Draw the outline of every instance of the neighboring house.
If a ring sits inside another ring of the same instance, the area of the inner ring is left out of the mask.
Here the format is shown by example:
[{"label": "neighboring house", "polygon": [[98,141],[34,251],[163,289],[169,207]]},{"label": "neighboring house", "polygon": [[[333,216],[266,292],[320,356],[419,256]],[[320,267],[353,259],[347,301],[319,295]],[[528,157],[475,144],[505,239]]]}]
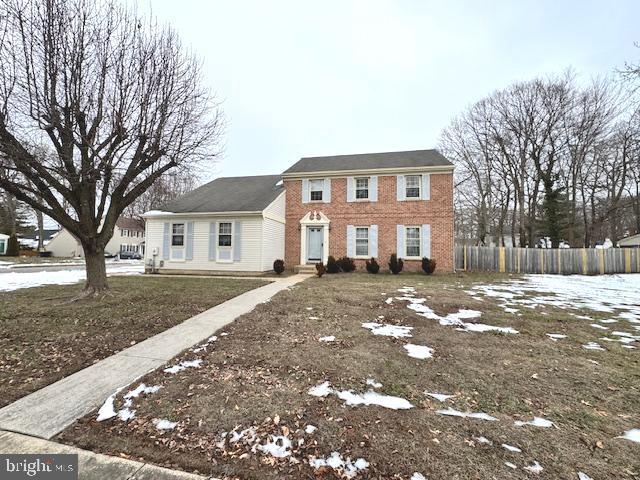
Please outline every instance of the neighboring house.
[{"label": "neighboring house", "polygon": [[453,165],[436,150],[416,151],[303,158],[281,175],[220,178],[172,202],[162,210],[145,213],[148,246],[145,261],[159,272],[207,272],[216,271],[261,272],[272,270],[273,260],[283,258],[288,269],[299,269],[317,262],[326,262],[329,255],[354,257],[361,268],[366,260],[375,256],[384,269],[392,252],[403,258],[407,270],[419,270],[422,257],[435,258],[439,271],[454,271],[453,216]]},{"label": "neighboring house", "polygon": [[272,270],[274,260],[284,257],[285,213],[285,195],[280,175],[219,178],[191,192],[164,206],[162,211],[152,211],[145,214],[147,248],[145,258],[146,265],[152,270],[166,273],[179,272],[195,273],[216,271],[251,272],[255,273]]},{"label": "neighboring house", "polygon": [[628,248],[636,248],[640,247],[640,233],[630,236],[629,236],[618,241],[618,245],[619,247]]},{"label": "neighboring house", "polygon": [[[19,235],[19,244],[26,247],[33,249],[37,249],[39,244],[39,231],[35,230],[34,232],[27,234],[23,234]],[[58,233],[59,229],[43,229],[43,246],[47,246],[50,240]]]},{"label": "neighboring house", "polygon": [[376,257],[384,269],[392,252],[396,253],[405,262],[405,269],[418,270],[422,257],[435,258],[439,271],[454,271],[453,165],[436,150],[413,151],[303,158],[282,174],[287,194],[285,263],[290,267],[327,261],[328,255],[354,257],[358,265],[363,266],[366,259]]},{"label": "neighboring house", "polygon": [[[113,235],[105,248],[105,254],[117,255],[122,251],[133,251],[144,255],[145,235],[145,229],[143,220],[121,217],[116,222]],[[83,257],[84,253],[81,244],[76,237],[67,230],[63,228],[53,236],[46,246],[44,250],[51,252],[53,257]]]},{"label": "neighboring house", "polygon": [[6,255],[6,252],[8,247],[9,235],[3,234],[0,233],[0,255]]}]

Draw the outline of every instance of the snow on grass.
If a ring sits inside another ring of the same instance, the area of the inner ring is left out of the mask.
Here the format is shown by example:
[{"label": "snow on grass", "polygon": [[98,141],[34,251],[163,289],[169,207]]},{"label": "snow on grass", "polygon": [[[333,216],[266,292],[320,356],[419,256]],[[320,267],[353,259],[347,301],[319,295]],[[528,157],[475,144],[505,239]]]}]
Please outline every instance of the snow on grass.
[{"label": "snow on grass", "polygon": [[410,480],[427,480],[425,476],[422,474],[418,472],[414,472],[411,477]]},{"label": "snow on grass", "polygon": [[480,437],[473,437],[473,439],[482,444],[493,445],[492,441],[487,438],[483,436],[478,436]]},{"label": "snow on grass", "polygon": [[309,320],[319,320],[320,318],[316,316],[311,316],[310,315]]},{"label": "snow on grass", "polygon": [[313,396],[320,397],[325,397],[334,392],[330,385],[330,382],[326,381],[309,389],[308,394]]},{"label": "snow on grass", "polygon": [[591,326],[591,327],[602,330],[609,330],[609,328],[605,326],[599,324],[593,323],[589,325]]},{"label": "snow on grass", "polygon": [[330,468],[336,471],[341,477],[352,478],[362,471],[369,467],[369,463],[363,458],[359,458],[353,462],[348,456],[345,460],[340,453],[335,451],[325,458],[310,457],[309,464],[315,469]]},{"label": "snow on grass", "polygon": [[320,337],[318,340],[321,342],[334,342],[336,339],[336,337],[332,335],[330,336]]},{"label": "snow on grass", "polygon": [[340,391],[334,393],[349,406],[363,405],[368,406],[375,405],[394,410],[408,409],[413,408],[413,405],[405,399],[399,397],[381,394],[372,390],[367,391],[363,394],[357,394],[350,390]]},{"label": "snow on grass", "polygon": [[[86,280],[86,274],[84,269],[77,269],[75,270],[41,271],[18,272],[14,271],[0,274],[0,291],[11,291],[20,289],[37,287],[47,285],[62,285],[73,284]],[[140,263],[139,264],[107,265],[107,275],[127,275],[140,274],[144,273],[144,264]]]},{"label": "snow on grass", "polygon": [[603,351],[605,350],[602,346],[595,342],[589,342],[586,344],[581,346],[585,349],[590,350],[596,350]]},{"label": "snow on grass", "polygon": [[381,388],[383,385],[372,378],[367,378],[366,380],[366,384],[374,388]]},{"label": "snow on grass", "polygon": [[188,368],[199,368],[203,362],[200,358],[195,360],[187,361],[183,361],[176,365],[164,369],[165,373],[175,374]]},{"label": "snow on grass", "polygon": [[593,480],[591,477],[583,472],[579,471],[578,474],[578,480]]},{"label": "snow on grass", "polygon": [[483,412],[463,412],[456,410],[452,408],[441,410],[437,410],[436,413],[442,415],[459,417],[476,419],[490,421],[498,421],[498,419]]},{"label": "snow on grass", "polygon": [[263,445],[259,445],[258,448],[260,450],[264,453],[272,456],[278,458],[283,458],[287,457],[291,455],[291,443],[290,439],[286,436],[278,435],[270,435],[268,441]]},{"label": "snow on grass", "polygon": [[454,397],[454,395],[443,394],[439,393],[434,393],[426,392],[425,390],[424,394],[429,396],[441,402],[443,402],[449,399]]},{"label": "snow on grass", "polygon": [[629,440],[633,442],[640,443],[640,429],[633,429],[626,431],[622,436],[616,437],[628,440]]},{"label": "snow on grass", "polygon": [[218,340],[218,336],[214,335],[210,337],[209,337],[206,342],[205,342],[199,346],[191,350],[193,351],[191,352],[198,353],[202,351],[207,351],[207,349],[210,345]]},{"label": "snow on grass", "polygon": [[419,359],[423,359],[432,358],[434,349],[427,346],[411,344],[405,344],[404,347],[407,351],[408,356]]},{"label": "snow on grass", "polygon": [[313,434],[317,429],[317,427],[313,425],[307,425],[305,428],[305,433],[309,434]]},{"label": "snow on grass", "polygon": [[106,400],[99,410],[96,420],[99,421],[103,421],[117,416],[121,421],[127,421],[135,417],[136,410],[132,409],[133,401],[132,399],[137,398],[142,394],[149,394],[157,392],[162,386],[146,386],[143,382],[134,389],[127,392],[123,397],[124,400],[123,407],[117,411],[115,409],[115,397],[124,387],[120,388],[110,396]]},{"label": "snow on grass", "polygon": [[116,395],[125,387],[121,387],[108,397],[100,408],[96,420],[100,422],[114,417],[117,415],[114,404]]},{"label": "snow on grass", "polygon": [[539,417],[534,417],[533,421],[514,421],[514,425],[518,427],[529,425],[531,426],[543,428],[548,428],[553,427],[554,423],[546,419]]},{"label": "snow on grass", "polygon": [[411,331],[414,327],[392,325],[373,322],[366,322],[362,323],[362,327],[370,330],[374,335],[385,336],[389,336],[395,338],[407,337],[411,337]]},{"label": "snow on grass", "polygon": [[524,469],[525,470],[530,472],[534,474],[539,474],[543,471],[543,467],[536,461],[534,461],[534,463],[530,465],[523,467]]},{"label": "snow on grass", "polygon": [[504,462],[504,465],[512,469],[517,469],[517,466],[514,464],[510,462]]},{"label": "snow on grass", "polygon": [[514,453],[521,453],[522,451],[520,448],[507,444],[504,443],[500,445],[507,450]]},{"label": "snow on grass", "polygon": [[556,341],[560,339],[564,339],[567,338],[567,335],[563,334],[553,333],[548,333],[546,334],[551,340]]},{"label": "snow on grass", "polygon": [[157,430],[172,430],[177,426],[178,422],[172,422],[166,419],[160,419],[154,418],[152,421]]}]

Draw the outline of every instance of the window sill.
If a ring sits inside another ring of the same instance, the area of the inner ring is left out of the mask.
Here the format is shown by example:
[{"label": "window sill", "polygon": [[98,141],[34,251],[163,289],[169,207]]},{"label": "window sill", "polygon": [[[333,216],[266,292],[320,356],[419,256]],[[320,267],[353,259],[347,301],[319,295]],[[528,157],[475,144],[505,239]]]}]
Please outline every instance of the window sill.
[{"label": "window sill", "polygon": [[421,261],[422,259],[422,257],[420,256],[408,256],[406,257],[401,257],[404,262],[404,260],[415,261]]}]

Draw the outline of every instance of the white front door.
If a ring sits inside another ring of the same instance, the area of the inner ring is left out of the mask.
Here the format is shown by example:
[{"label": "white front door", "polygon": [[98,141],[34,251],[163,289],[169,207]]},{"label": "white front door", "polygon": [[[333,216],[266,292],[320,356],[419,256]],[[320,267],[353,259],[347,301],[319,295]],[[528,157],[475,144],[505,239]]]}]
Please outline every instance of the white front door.
[{"label": "white front door", "polygon": [[323,227],[308,227],[307,234],[307,262],[318,262],[322,261],[323,245]]}]

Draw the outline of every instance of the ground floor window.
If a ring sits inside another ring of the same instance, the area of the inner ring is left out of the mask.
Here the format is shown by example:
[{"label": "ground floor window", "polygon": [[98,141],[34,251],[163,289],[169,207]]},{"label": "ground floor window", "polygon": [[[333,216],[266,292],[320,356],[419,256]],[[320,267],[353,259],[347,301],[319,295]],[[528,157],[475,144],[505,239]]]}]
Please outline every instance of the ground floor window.
[{"label": "ground floor window", "polygon": [[220,222],[219,224],[218,246],[223,247],[232,247],[232,226],[231,222]]},{"label": "ground floor window", "polygon": [[356,256],[361,256],[365,257],[369,255],[369,227],[356,227],[356,248],[355,250]]},{"label": "ground floor window", "polygon": [[420,257],[421,254],[420,249],[420,227],[406,227],[405,234],[406,257]]},{"label": "ground floor window", "polygon": [[184,246],[184,223],[173,223],[172,226],[172,235],[171,246]]}]

